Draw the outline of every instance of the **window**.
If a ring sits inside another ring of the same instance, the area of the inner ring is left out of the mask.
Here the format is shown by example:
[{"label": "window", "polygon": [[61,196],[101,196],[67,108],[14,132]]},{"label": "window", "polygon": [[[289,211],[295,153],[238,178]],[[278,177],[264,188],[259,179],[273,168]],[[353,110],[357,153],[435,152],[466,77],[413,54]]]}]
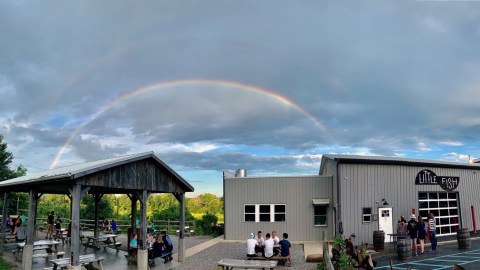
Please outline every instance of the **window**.
[{"label": "window", "polygon": [[372,208],[362,208],[362,222],[365,223],[371,223],[372,219]]},{"label": "window", "polygon": [[327,205],[314,205],[314,225],[317,226],[327,226]]},{"label": "window", "polygon": [[437,231],[437,235],[454,235],[459,227],[458,198],[458,192],[419,192],[419,214],[424,218],[425,222],[428,222],[427,217],[428,213],[433,213],[435,217]]},{"label": "window", "polygon": [[255,205],[245,205],[245,222],[255,222]]},{"label": "window", "polygon": [[275,214],[274,221],[277,222],[285,222],[286,220],[286,209],[285,205],[274,205],[275,209]]},{"label": "window", "polygon": [[286,204],[245,204],[244,207],[244,222],[284,222],[286,221]]}]

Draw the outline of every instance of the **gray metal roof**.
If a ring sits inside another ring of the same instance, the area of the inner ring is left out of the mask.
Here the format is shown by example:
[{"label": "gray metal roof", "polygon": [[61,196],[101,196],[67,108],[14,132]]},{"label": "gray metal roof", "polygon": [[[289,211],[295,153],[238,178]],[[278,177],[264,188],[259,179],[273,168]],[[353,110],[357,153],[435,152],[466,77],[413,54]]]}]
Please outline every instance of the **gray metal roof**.
[{"label": "gray metal roof", "polygon": [[394,164],[412,166],[423,166],[444,167],[465,168],[480,169],[480,164],[471,163],[473,164],[455,162],[451,162],[435,160],[430,160],[416,159],[395,157],[377,156],[344,155],[328,154],[323,154],[322,159],[326,158],[337,161],[340,163],[349,163],[372,164]]},{"label": "gray metal roof", "polygon": [[153,158],[171,173],[172,173],[174,177],[185,185],[189,191],[193,191],[194,189],[190,184],[156,156],[153,151],[134,154],[107,159],[81,163],[59,168],[49,170],[35,173],[28,173],[24,176],[0,182],[0,188],[26,184],[37,184],[43,182],[49,182],[53,180],[74,179],[90,174],[116,166],[148,158]]}]

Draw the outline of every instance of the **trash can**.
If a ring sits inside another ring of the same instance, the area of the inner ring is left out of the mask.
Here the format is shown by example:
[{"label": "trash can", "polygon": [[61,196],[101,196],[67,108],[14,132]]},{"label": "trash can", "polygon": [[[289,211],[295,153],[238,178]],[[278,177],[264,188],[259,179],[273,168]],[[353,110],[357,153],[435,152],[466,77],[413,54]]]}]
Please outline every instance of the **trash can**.
[{"label": "trash can", "polygon": [[398,259],[401,260],[407,260],[409,257],[410,252],[411,254],[411,240],[409,236],[397,236],[397,249]]},{"label": "trash can", "polygon": [[373,246],[375,251],[385,250],[384,249],[385,235],[384,231],[374,231],[373,234]]},{"label": "trash can", "polygon": [[458,248],[461,249],[470,249],[471,247],[470,235],[469,230],[468,228],[459,228],[457,231],[457,236]]}]

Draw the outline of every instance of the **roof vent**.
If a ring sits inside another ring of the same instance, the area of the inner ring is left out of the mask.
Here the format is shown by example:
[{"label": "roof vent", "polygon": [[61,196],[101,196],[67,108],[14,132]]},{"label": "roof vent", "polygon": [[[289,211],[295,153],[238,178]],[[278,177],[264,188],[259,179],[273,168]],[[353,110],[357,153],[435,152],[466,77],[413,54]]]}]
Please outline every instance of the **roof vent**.
[{"label": "roof vent", "polygon": [[235,175],[235,177],[247,177],[247,173],[246,169],[237,169]]}]

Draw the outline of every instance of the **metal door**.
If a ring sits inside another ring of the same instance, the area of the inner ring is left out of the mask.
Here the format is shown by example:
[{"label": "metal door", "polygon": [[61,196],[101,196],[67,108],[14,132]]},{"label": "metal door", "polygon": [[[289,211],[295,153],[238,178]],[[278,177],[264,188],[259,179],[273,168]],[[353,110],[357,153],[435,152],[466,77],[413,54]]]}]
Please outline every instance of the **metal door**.
[{"label": "metal door", "polygon": [[378,208],[378,213],[379,219],[378,217],[379,223],[379,230],[384,231],[385,235],[385,242],[390,242],[390,238],[388,234],[393,234],[393,225],[392,208]]}]

